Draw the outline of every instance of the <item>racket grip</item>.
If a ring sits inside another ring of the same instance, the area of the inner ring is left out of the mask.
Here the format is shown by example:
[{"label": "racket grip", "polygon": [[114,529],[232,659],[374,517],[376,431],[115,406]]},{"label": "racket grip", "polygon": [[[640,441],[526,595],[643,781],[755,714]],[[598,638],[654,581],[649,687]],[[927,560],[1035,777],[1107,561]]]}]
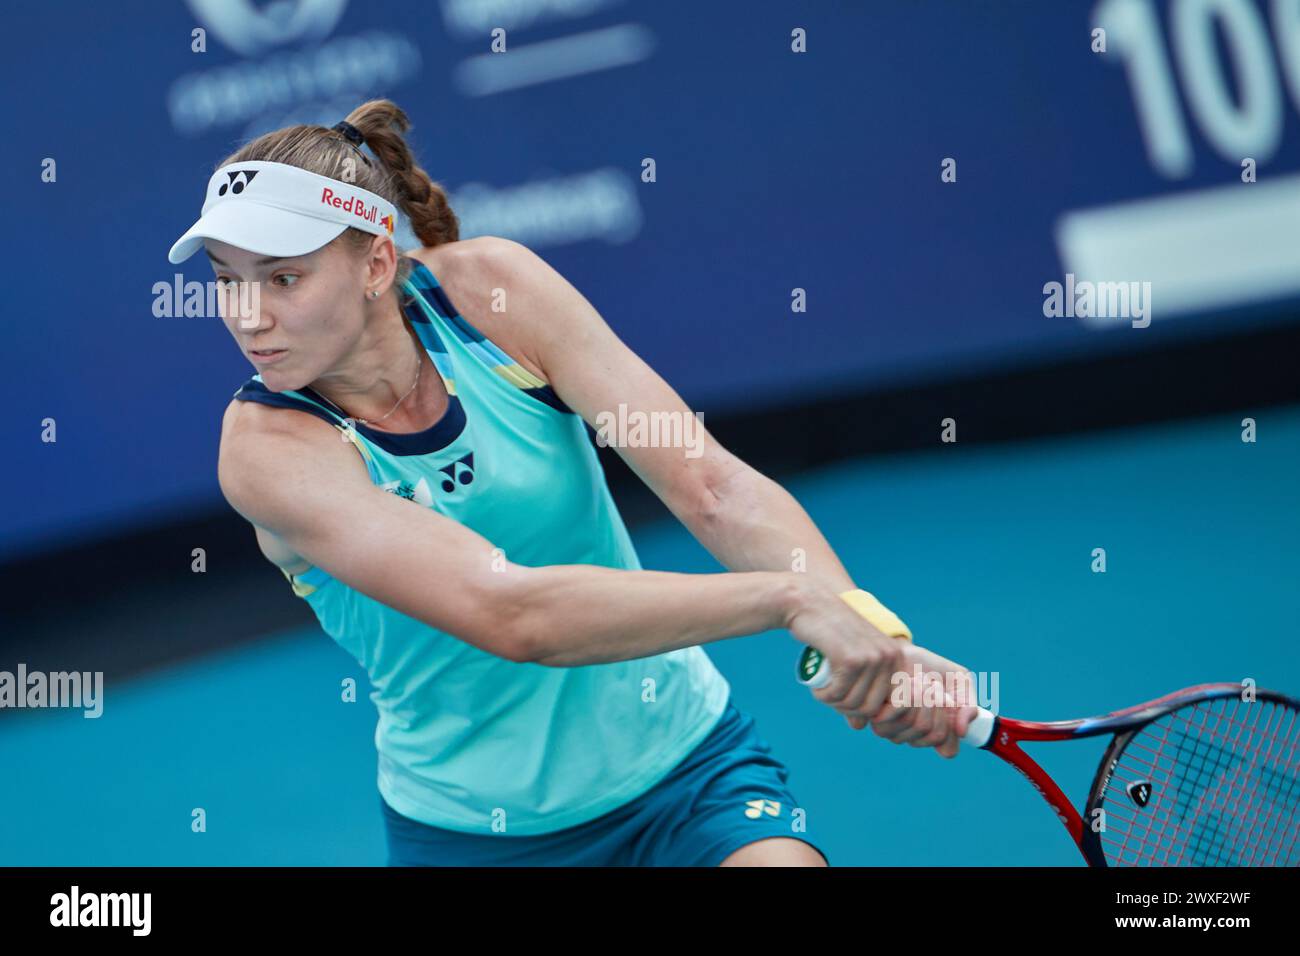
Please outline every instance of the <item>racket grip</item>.
[{"label": "racket grip", "polygon": [[831,669],[829,661],[819,651],[812,647],[806,645],[799,659],[797,676],[799,681],[809,687],[815,689],[825,686],[831,680]]},{"label": "racket grip", "polygon": [[977,713],[971,720],[962,738],[962,743],[967,746],[978,748],[982,748],[986,746],[992,737],[996,726],[996,716],[991,712],[981,707],[977,707]]},{"label": "racket grip", "polygon": [[[821,652],[811,647],[806,647],[799,658],[797,676],[799,682],[812,689],[826,686],[831,678],[831,665]],[[986,746],[994,732],[996,718],[993,713],[981,707],[977,707],[977,713],[972,719],[962,737],[963,744],[978,748]]]}]

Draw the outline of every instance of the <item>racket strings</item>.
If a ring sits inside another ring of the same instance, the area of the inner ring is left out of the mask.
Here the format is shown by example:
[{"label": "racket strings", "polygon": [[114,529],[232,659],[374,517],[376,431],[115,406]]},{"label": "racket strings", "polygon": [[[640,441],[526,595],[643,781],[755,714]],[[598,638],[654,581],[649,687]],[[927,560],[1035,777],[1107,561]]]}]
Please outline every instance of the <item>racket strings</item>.
[{"label": "racket strings", "polygon": [[1300,865],[1297,849],[1297,811],[1300,807],[1297,760],[1300,732],[1296,709],[1270,701],[1243,702],[1238,698],[1223,698],[1186,705],[1149,723],[1134,734],[1117,759],[1102,802],[1105,826],[1100,841],[1111,865],[1195,865],[1199,866]]},{"label": "racket strings", "polygon": [[[1186,764],[1174,798],[1163,818],[1153,814],[1144,829],[1155,832],[1159,823],[1168,826],[1171,815],[1176,815],[1178,823],[1186,830],[1193,825],[1188,819],[1197,811],[1193,803],[1199,789],[1203,790],[1207,778],[1217,781],[1220,785],[1202,801],[1208,806],[1199,820],[1186,849],[1191,851],[1188,862],[1207,864],[1233,864],[1241,862],[1232,851],[1234,835],[1223,826],[1223,807],[1215,807],[1224,800],[1223,786],[1236,764],[1235,755],[1224,752],[1223,744],[1234,745],[1241,742],[1243,727],[1234,726],[1234,718],[1221,715],[1217,724],[1198,724],[1199,732],[1218,749],[1199,748],[1183,734],[1174,736],[1173,760],[1182,759]],[[1173,843],[1162,843],[1157,839],[1153,862],[1178,863],[1178,859],[1170,859]],[[1153,751],[1139,740],[1130,763],[1142,770],[1150,771],[1152,762],[1140,760],[1137,753]],[[1162,735],[1159,754],[1171,743],[1168,735]],[[1266,848],[1270,841],[1265,837],[1259,845]],[[1150,838],[1151,832],[1143,832],[1140,837]],[[1166,850],[1162,860],[1160,849]]]},{"label": "racket strings", "polygon": [[[1206,778],[1213,778],[1222,782],[1228,779],[1226,772],[1233,769],[1236,758],[1223,750],[1221,746],[1213,750],[1199,750],[1184,737],[1177,740],[1178,746],[1173,753],[1173,760],[1185,759],[1188,766],[1184,768],[1184,776],[1175,777],[1179,785],[1169,812],[1177,814],[1179,823],[1185,823],[1192,812],[1192,803],[1198,788],[1204,784]],[[1201,830],[1192,842],[1193,853],[1219,846],[1221,852],[1212,859],[1197,859],[1198,863],[1238,865],[1236,858],[1225,858],[1223,851],[1228,849],[1231,833],[1219,833],[1220,814],[1214,812],[1213,806],[1217,792],[1210,797],[1211,809],[1200,822]],[[1160,753],[1137,739],[1129,765],[1142,771],[1147,779],[1155,775],[1151,772],[1158,767],[1169,770],[1160,760]],[[1154,765],[1151,759],[1143,761],[1138,755],[1141,750],[1154,755]],[[1149,823],[1161,822],[1167,825],[1170,818],[1167,814],[1162,820],[1157,817],[1149,819]],[[1276,778],[1282,776],[1263,766],[1260,771]],[[1274,800],[1269,802],[1270,808],[1275,804]],[[1147,828],[1153,831],[1156,826],[1152,825]],[[1265,839],[1260,846],[1268,845]]]},{"label": "racket strings", "polygon": [[[1224,702],[1217,711],[1182,716],[1212,747],[1202,747],[1186,733],[1160,734],[1156,752],[1162,754],[1169,747],[1175,770],[1182,772],[1172,800],[1167,803],[1163,817],[1155,805],[1141,830],[1130,833],[1139,839],[1133,854],[1147,857],[1149,862],[1168,864],[1238,865],[1243,862],[1240,851],[1249,845],[1224,819],[1237,819],[1239,830],[1252,824],[1257,833],[1253,844],[1256,858],[1277,847],[1276,822],[1290,819],[1285,802],[1269,801],[1253,816],[1229,787],[1235,776],[1241,774],[1236,748],[1251,745],[1248,729],[1236,717],[1240,701],[1231,713]],[[1151,770],[1150,762],[1137,759],[1136,753],[1152,749],[1139,743],[1132,763],[1142,770]],[[1167,837],[1173,824],[1173,835],[1186,837],[1183,841],[1161,839],[1162,831]],[[1252,798],[1259,805],[1256,784]],[[1171,728],[1186,731],[1174,721]],[[1224,751],[1224,745],[1234,748],[1231,753]],[[1155,766],[1164,767],[1158,758]]]}]

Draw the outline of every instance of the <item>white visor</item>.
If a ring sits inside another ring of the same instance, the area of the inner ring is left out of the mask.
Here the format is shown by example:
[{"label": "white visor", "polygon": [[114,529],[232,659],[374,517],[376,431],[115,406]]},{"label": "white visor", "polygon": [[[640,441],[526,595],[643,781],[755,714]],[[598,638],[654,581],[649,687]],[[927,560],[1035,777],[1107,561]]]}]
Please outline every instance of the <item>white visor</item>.
[{"label": "white visor", "polygon": [[288,258],[313,252],[340,235],[349,226],[378,235],[391,237],[397,227],[397,212],[393,204],[370,191],[290,165],[259,160],[226,165],[211,176],[200,219],[172,246],[167,259],[174,264],[182,263],[202,247],[204,239],[211,238],[261,255]]}]

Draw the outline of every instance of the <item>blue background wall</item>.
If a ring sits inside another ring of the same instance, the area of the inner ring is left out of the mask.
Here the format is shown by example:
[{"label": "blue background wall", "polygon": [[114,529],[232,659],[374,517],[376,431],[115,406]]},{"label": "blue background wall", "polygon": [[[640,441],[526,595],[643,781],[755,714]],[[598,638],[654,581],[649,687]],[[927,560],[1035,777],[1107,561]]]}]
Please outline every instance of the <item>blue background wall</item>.
[{"label": "blue background wall", "polygon": [[[1289,295],[1273,289],[1260,311],[1179,316],[1142,331],[1089,329],[1076,319],[1043,317],[1043,286],[1064,273],[1053,232],[1065,212],[1239,183],[1239,158],[1222,154],[1198,125],[1172,53],[1166,70],[1191,161],[1172,178],[1150,161],[1115,25],[1109,56],[1090,52],[1089,29],[1106,5],[1074,2],[743,3],[520,2],[362,3],[333,0],[271,5],[233,0],[97,3],[66,0],[9,10],[5,75],[11,139],[1,156],[12,227],[1,241],[8,271],[5,445],[11,466],[0,471],[0,493],[25,503],[0,515],[0,559],[220,506],[214,463],[221,410],[251,371],[216,318],[154,317],[155,283],[213,278],[202,256],[172,268],[165,252],[197,216],[212,167],[247,138],[292,122],[334,123],[371,96],[393,97],[413,118],[412,140],[426,168],[450,190],[468,234],[503,234],[535,247],[591,300],[621,336],[706,415],[1092,351],[1147,349],[1177,336],[1226,334],[1249,322],[1290,321]],[[1244,137],[1264,185],[1300,168],[1300,122],[1278,51],[1283,37],[1258,0],[1241,0],[1249,29],[1262,38],[1270,134]],[[568,42],[623,64],[569,76],[578,55],[547,45]],[[557,78],[488,93],[534,62]],[[1240,84],[1221,38],[1216,87],[1234,96]],[[1158,43],[1170,47],[1169,5],[1155,3]],[[57,447],[35,440],[47,415],[61,425]],[[507,28],[507,55],[488,54],[490,28]],[[1260,288],[1242,284],[1232,305],[1259,305]],[[807,30],[807,54],[790,53],[792,28]],[[957,159],[957,183],[939,181],[943,158]],[[791,313],[791,289],[806,289],[807,313]],[[194,27],[207,29],[207,53],[190,51]],[[643,158],[656,160],[657,182],[640,181]],[[57,161],[57,183],[41,182],[44,159]]]}]

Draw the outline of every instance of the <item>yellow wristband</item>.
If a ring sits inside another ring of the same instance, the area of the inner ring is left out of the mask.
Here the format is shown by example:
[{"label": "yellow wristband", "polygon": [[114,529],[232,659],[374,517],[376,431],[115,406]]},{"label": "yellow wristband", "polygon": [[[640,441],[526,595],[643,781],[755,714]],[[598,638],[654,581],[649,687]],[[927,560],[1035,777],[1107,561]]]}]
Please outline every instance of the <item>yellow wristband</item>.
[{"label": "yellow wristband", "polygon": [[861,589],[852,589],[838,595],[852,608],[876,628],[883,633],[896,638],[912,640],[912,633],[897,615],[882,604],[870,593]]}]

